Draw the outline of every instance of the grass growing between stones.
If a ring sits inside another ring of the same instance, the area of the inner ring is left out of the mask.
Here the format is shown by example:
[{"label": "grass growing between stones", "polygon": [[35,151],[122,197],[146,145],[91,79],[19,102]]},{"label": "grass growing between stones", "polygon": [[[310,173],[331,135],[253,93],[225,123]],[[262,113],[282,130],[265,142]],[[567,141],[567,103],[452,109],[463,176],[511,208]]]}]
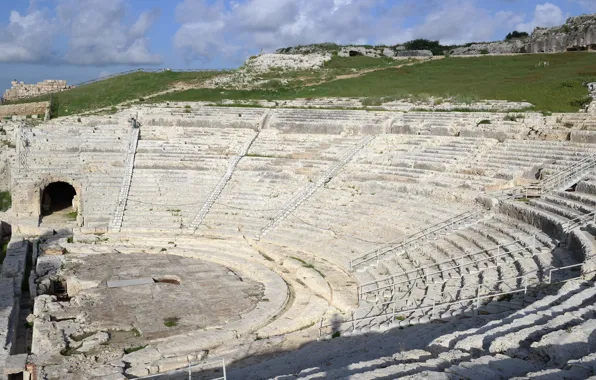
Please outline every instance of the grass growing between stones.
[{"label": "grass growing between stones", "polygon": [[7,250],[7,249],[9,242],[7,241],[3,243],[2,244],[0,248],[0,265],[2,264],[6,256]]},{"label": "grass growing between stones", "polygon": [[139,346],[132,347],[128,348],[125,348],[124,351],[125,354],[129,354],[143,349],[148,346],[146,345],[141,345]]},{"label": "grass growing between stones", "polygon": [[0,192],[0,211],[2,212],[6,212],[11,206],[11,196],[10,192]]},{"label": "grass growing between stones", "polygon": [[166,317],[168,318],[164,318],[164,325],[167,327],[174,327],[178,325],[179,323],[180,318],[176,317]]},{"label": "grass growing between stones", "polygon": [[[589,81],[596,81],[596,54],[584,52],[569,52],[571,53],[506,56],[492,56],[468,58],[447,58],[399,68],[389,67],[366,73],[358,77],[330,81],[315,86],[295,87],[288,86],[276,89],[235,90],[215,89],[197,89],[167,94],[154,98],[155,102],[172,101],[220,101],[224,99],[239,100],[288,100],[300,98],[331,97],[400,97],[405,92],[415,97],[423,97],[427,96],[518,101],[527,101],[535,105],[535,109],[547,112],[577,112],[581,105],[587,101],[587,89],[582,84]],[[549,67],[535,67],[538,61],[550,61]]]},{"label": "grass growing between stones", "polygon": [[[170,88],[174,83],[181,82],[189,83],[200,82],[220,74],[219,72],[167,72],[151,73],[139,72],[121,76],[86,85],[66,91],[54,94],[52,102],[52,117],[57,117],[75,114],[101,108],[114,106],[126,101],[132,101]],[[43,101],[50,101],[50,95],[27,99],[13,103]]]}]

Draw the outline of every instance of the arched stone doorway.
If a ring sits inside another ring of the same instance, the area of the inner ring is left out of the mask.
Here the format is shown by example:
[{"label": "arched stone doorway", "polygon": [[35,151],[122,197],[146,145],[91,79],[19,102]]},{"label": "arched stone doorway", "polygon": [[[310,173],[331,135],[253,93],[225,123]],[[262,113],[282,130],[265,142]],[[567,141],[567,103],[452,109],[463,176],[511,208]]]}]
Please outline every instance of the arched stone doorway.
[{"label": "arched stone doorway", "polygon": [[41,196],[41,215],[42,217],[54,214],[63,214],[65,215],[78,212],[79,206],[77,193],[74,187],[70,183],[60,181],[58,182],[53,182],[47,185],[43,190]]}]

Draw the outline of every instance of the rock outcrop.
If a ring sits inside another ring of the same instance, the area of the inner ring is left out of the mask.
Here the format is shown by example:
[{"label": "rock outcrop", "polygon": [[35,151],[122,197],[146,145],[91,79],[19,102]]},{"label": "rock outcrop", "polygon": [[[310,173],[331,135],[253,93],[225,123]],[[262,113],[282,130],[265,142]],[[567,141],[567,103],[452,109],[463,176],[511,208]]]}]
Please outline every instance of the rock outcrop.
[{"label": "rock outcrop", "polygon": [[476,43],[456,48],[450,51],[451,55],[474,55],[489,54],[493,55],[504,54],[526,53],[526,49],[527,39],[513,39],[511,40],[482,43]]},{"label": "rock outcrop", "polygon": [[325,62],[329,61],[331,58],[331,54],[316,54],[303,55],[285,54],[264,54],[249,58],[245,63],[245,67],[261,72],[262,71],[268,71],[272,69],[291,70],[306,70],[319,68],[323,66]]},{"label": "rock outcrop", "polygon": [[537,27],[532,34],[528,43],[527,50],[530,53],[549,53],[569,51],[596,50],[596,14],[591,15],[585,15],[569,18],[564,25],[551,28],[543,28]]}]

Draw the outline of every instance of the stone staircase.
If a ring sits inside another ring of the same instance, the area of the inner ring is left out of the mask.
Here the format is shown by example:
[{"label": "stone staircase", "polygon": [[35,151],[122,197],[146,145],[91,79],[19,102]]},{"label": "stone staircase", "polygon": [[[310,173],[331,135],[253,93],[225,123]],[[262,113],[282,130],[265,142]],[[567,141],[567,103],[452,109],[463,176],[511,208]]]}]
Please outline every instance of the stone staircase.
[{"label": "stone staircase", "polygon": [[[282,355],[264,365],[255,364],[232,369],[228,372],[231,377],[248,378],[305,379],[344,379],[348,378],[367,379],[521,379],[585,379],[596,374],[596,347],[591,335],[596,324],[595,315],[596,288],[592,282],[570,281],[559,288],[540,291],[535,302],[527,306],[504,310],[495,314],[470,315],[466,318],[401,328],[381,334],[371,333],[364,335],[346,337],[343,333],[335,339],[320,341]],[[373,345],[376,349],[362,349]]]},{"label": "stone staircase", "polygon": [[209,195],[209,196],[201,208],[199,212],[192,221],[188,229],[194,234],[209,212],[211,208],[220,195],[231,178],[239,162],[248,152],[253,143],[259,137],[259,132],[257,132],[242,148],[238,155],[233,157],[229,164],[227,169],[223,176]]},{"label": "stone staircase", "polygon": [[116,209],[111,223],[108,229],[118,232],[122,226],[122,223],[132,179],[134,166],[135,156],[140,133],[140,128],[132,128],[130,142],[125,165],[125,171]]},{"label": "stone staircase", "polygon": [[312,183],[304,188],[293,196],[284,206],[280,212],[266,226],[262,228],[257,237],[257,240],[259,240],[277,226],[289,215],[301,205],[305,201],[316,192],[319,188],[323,186],[339,173],[339,172],[358,152],[373,140],[376,136],[367,136],[359,141],[356,145],[347,150],[340,155],[337,162],[327,169],[327,171]]},{"label": "stone staircase", "polygon": [[360,256],[355,258],[350,261],[350,270],[365,271],[370,266],[374,266],[378,265],[380,260],[388,260],[392,258],[388,255],[399,255],[403,253],[408,249],[416,248],[422,242],[427,242],[440,236],[457,230],[461,228],[465,228],[478,222],[487,216],[482,217],[479,212],[469,211],[464,213],[454,216],[415,233],[405,238],[400,242],[396,244],[389,243],[389,244],[372,252]]}]

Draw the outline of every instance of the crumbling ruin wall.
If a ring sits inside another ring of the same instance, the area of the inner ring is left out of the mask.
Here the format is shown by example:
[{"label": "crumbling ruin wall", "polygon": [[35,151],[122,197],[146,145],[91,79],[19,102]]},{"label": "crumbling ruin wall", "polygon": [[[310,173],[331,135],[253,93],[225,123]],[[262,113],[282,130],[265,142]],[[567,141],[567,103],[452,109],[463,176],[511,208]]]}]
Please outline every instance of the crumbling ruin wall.
[{"label": "crumbling ruin wall", "polygon": [[0,106],[0,118],[9,118],[13,116],[45,115],[46,111],[49,106],[49,102],[37,102],[33,103],[13,104],[8,105],[4,105]]},{"label": "crumbling ruin wall", "polygon": [[14,100],[38,96],[45,94],[63,91],[70,88],[65,80],[45,80],[36,84],[25,84],[23,81],[11,81],[11,89],[6,90],[3,96],[4,100]]}]

